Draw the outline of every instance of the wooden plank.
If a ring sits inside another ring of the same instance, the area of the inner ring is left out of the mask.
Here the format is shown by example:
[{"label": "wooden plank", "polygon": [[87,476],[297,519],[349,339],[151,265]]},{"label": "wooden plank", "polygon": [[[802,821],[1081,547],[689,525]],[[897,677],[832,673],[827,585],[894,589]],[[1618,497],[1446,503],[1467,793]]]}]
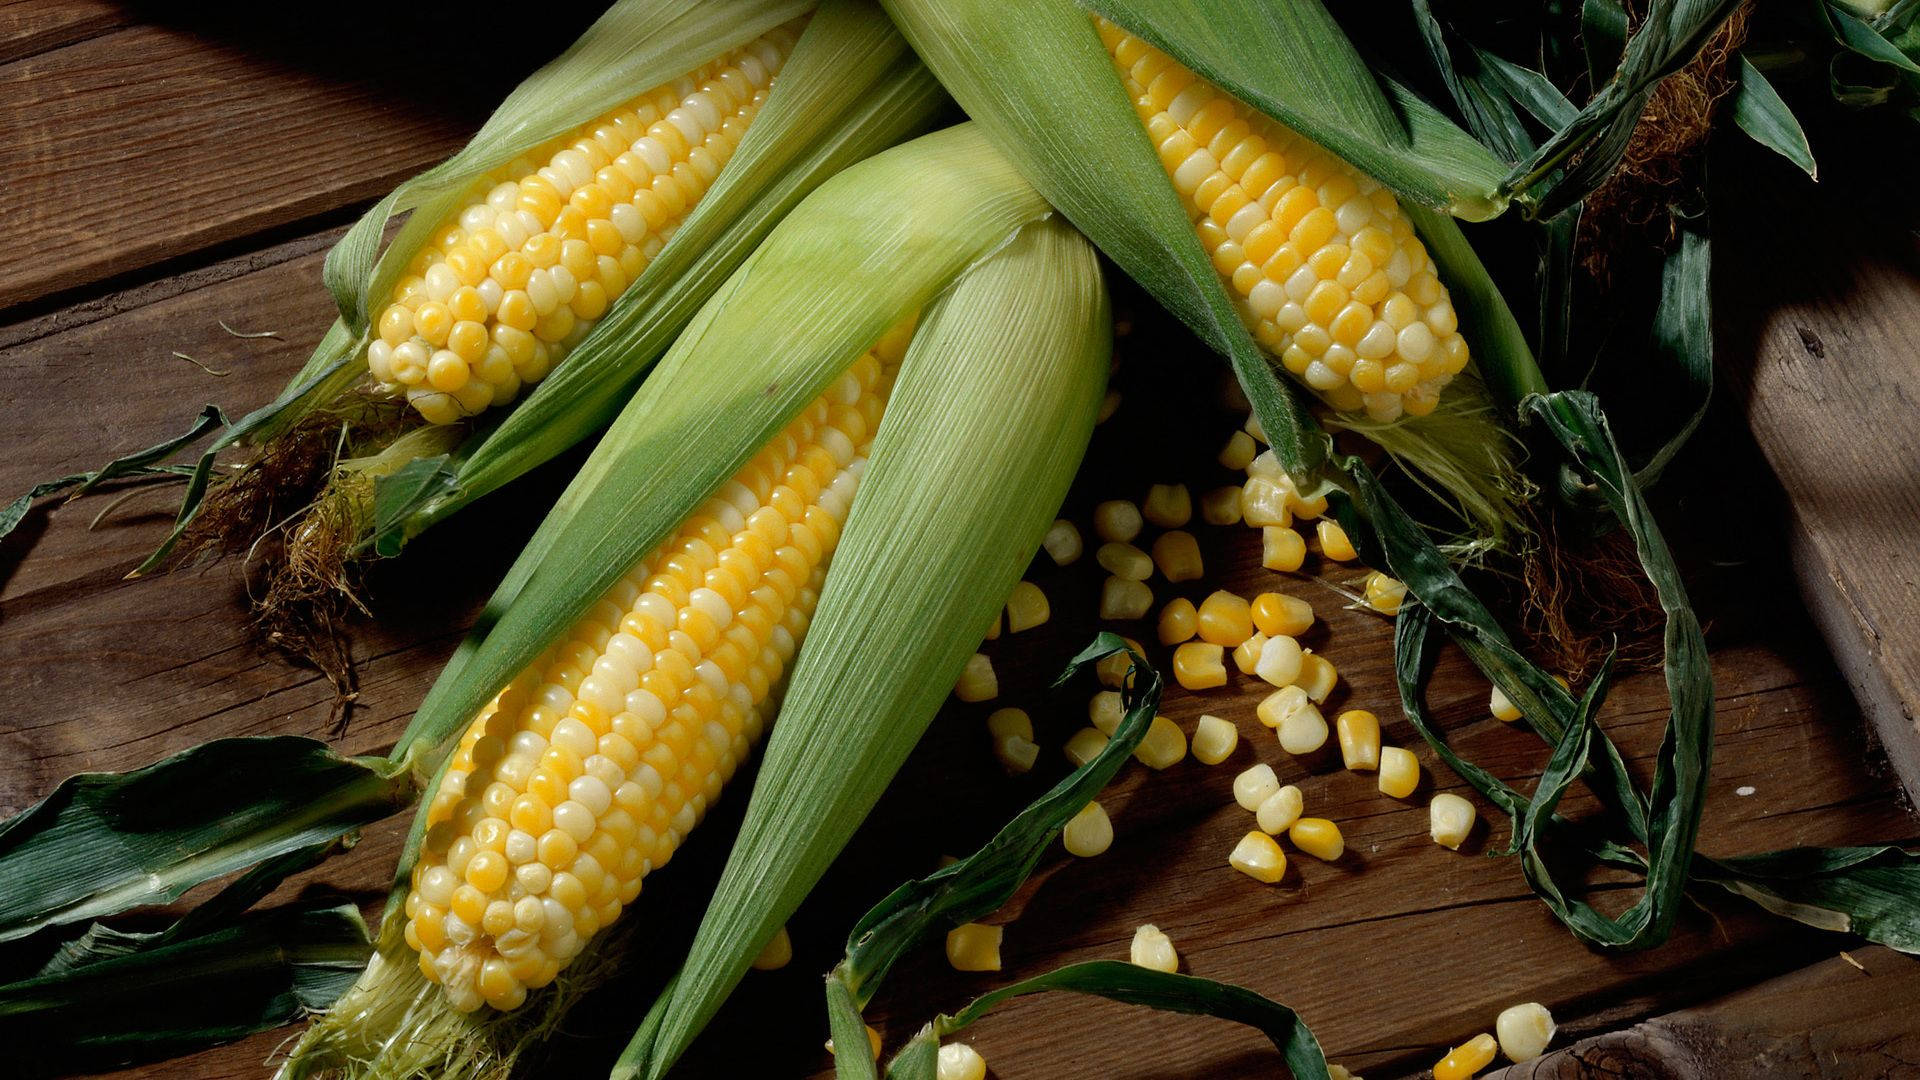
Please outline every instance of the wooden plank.
[{"label": "wooden plank", "polygon": [[123,6],[103,0],[4,0],[0,5],[0,65],[99,34],[125,24],[130,15]]},{"label": "wooden plank", "polygon": [[378,198],[400,181],[453,152],[516,81],[563,47],[592,16],[582,5],[550,6],[545,23],[511,35],[483,32],[508,5],[483,2],[460,16],[475,34],[450,33],[435,11],[365,13],[382,26],[377,34],[342,26],[317,42],[311,12],[267,5],[237,15],[179,9],[103,33],[117,8],[41,3],[10,8],[0,34],[0,169],[8,178],[10,241],[0,253],[0,308],[42,298]]},{"label": "wooden plank", "polygon": [[[1717,173],[1742,179],[1721,185],[1715,242],[1723,363],[1755,436],[1793,507],[1794,563],[1807,609],[1821,629],[1911,799],[1920,801],[1920,632],[1912,617],[1920,607],[1920,428],[1912,420],[1911,360],[1920,350],[1920,253],[1910,233],[1885,215],[1915,220],[1884,175],[1884,162],[1857,160],[1838,141],[1822,150],[1822,184],[1814,185],[1756,148]],[[1862,215],[1863,204],[1885,211]]]},{"label": "wooden plank", "polygon": [[1650,1019],[1627,1030],[1589,1038],[1531,1061],[1487,1074],[1486,1080],[1598,1080],[1630,1076],[1681,1080],[1744,1080],[1758,1076],[1907,1078],[1920,1074],[1920,1028],[1914,1024],[1913,1002],[1920,999],[1920,962],[1881,947],[1855,950],[1703,1005]]}]

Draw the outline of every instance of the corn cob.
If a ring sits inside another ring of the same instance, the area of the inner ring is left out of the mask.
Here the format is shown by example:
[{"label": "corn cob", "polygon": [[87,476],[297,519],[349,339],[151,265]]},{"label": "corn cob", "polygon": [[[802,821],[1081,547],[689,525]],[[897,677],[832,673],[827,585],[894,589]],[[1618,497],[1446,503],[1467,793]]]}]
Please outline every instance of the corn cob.
[{"label": "corn cob", "polygon": [[1105,19],[1095,18],[1099,34],[1200,237],[1257,341],[1292,374],[1337,410],[1364,413],[1378,422],[1428,414],[1437,406],[1441,389],[1468,364],[1469,351],[1436,268],[1392,192],[1306,139],[1195,75],[1162,52]]},{"label": "corn cob", "polygon": [[413,262],[374,322],[365,360],[373,378],[385,392],[404,397],[431,424],[449,424],[512,401],[523,386],[539,382],[584,337],[613,301],[637,278],[718,175],[767,97],[768,89],[797,40],[798,23],[787,24],[675,81],[659,86],[494,172],[473,201],[451,217]]},{"label": "corn cob", "polygon": [[911,330],[910,320],[890,332],[663,544],[631,571],[565,639],[499,695],[465,732],[430,807],[425,845],[406,902],[406,942],[418,952],[420,969],[460,1011],[516,1008],[531,990],[549,984],[594,934],[637,898],[645,874],[665,864],[757,740],[777,705],[777,689],[812,615],[822,581]]}]

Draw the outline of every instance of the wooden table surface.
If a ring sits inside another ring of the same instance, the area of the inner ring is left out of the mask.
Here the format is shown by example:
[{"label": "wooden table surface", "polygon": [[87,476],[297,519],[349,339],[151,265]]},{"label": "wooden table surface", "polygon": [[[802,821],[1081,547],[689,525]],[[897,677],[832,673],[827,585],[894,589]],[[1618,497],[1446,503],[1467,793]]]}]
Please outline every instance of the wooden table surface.
[{"label": "wooden table surface", "polygon": [[[1002,975],[953,973],[933,946],[903,964],[869,1016],[893,1040],[1000,981],[1074,960],[1124,956],[1135,925],[1153,921],[1172,935],[1190,972],[1242,983],[1299,1008],[1335,1059],[1373,1078],[1414,1076],[1513,1002],[1541,1000],[1562,1023],[1561,1052],[1511,1071],[1525,1077],[1920,1077],[1920,963],[1854,939],[1806,930],[1719,895],[1702,895],[1663,949],[1621,958],[1583,948],[1530,896],[1513,861],[1484,857],[1506,834],[1483,826],[1461,854],[1426,839],[1425,797],[1464,786],[1442,768],[1406,803],[1380,797],[1368,777],[1286,757],[1251,717],[1258,690],[1240,678],[1205,696],[1171,690],[1163,711],[1187,727],[1204,711],[1236,720],[1246,738],[1227,766],[1128,767],[1107,796],[1118,840],[1100,859],[1051,855],[1009,909]],[[265,400],[304,357],[333,314],[317,276],[325,248],[366,201],[455,147],[505,88],[591,18],[566,6],[533,42],[491,35],[469,48],[412,15],[358,41],[237,6],[185,17],[144,5],[38,0],[0,4],[0,175],[9,176],[0,271],[0,498],[171,434],[205,401],[239,411]],[[220,735],[327,732],[334,697],[327,680],[254,645],[245,626],[246,575],[233,561],[130,582],[122,578],[166,531],[169,494],[137,494],[90,529],[109,497],[38,510],[0,549],[0,815],[22,810],[75,770],[126,770]],[[1720,728],[1701,850],[1720,856],[1801,844],[1914,841],[1920,830],[1867,750],[1852,699],[1826,648],[1793,604],[1779,492],[1731,410],[1708,433],[1716,452],[1687,457],[1660,493],[1715,649]],[[887,799],[793,924],[797,960],[784,971],[751,976],[678,1075],[698,1077],[826,1075],[819,983],[852,920],[899,880],[973,845],[1066,770],[1057,747],[1082,721],[1083,701],[1041,693],[1064,657],[1090,634],[1096,572],[1035,567],[1057,615],[1046,627],[991,644],[1006,703],[1033,711],[1045,749],[1034,775],[1007,779],[988,755],[980,705],[943,713]],[[480,505],[372,574],[373,617],[353,628],[361,694],[340,745],[354,753],[388,745],[562,478],[556,467]],[[1001,1078],[1275,1076],[1278,1061],[1257,1036],[1230,1025],[1051,995],[1010,1004],[968,1033]],[[1232,423],[1213,403],[1213,367],[1195,351],[1131,345],[1119,416],[1100,432],[1068,513],[1172,479],[1203,489],[1229,479],[1210,459]],[[727,798],[633,915],[659,927],[632,970],[577,1011],[537,1075],[597,1075],[632,1026],[697,914],[743,799]],[[1394,743],[1418,745],[1394,703],[1388,626],[1320,582],[1261,571],[1251,530],[1199,528],[1210,582],[1250,594],[1277,586],[1311,599],[1323,621],[1307,641],[1341,668],[1340,705],[1375,709]],[[1282,885],[1263,888],[1225,866],[1225,853],[1251,823],[1228,794],[1233,773],[1266,760],[1346,832],[1350,855],[1334,865],[1298,857]],[[1530,736],[1485,716],[1486,685],[1452,654],[1433,682],[1434,712],[1463,752],[1522,787],[1538,774],[1546,750]],[[405,821],[374,826],[358,849],[281,891],[331,890],[377,904]],[[1646,774],[1665,716],[1659,678],[1623,679],[1602,718],[1636,770]],[[258,1077],[287,1032],[119,1074],[169,1078]],[[1764,313],[1735,309],[1729,341],[1762,338]],[[1595,878],[1602,907],[1630,900],[1627,882]],[[1328,582],[1353,586],[1360,569],[1310,563]],[[1190,371],[1199,390],[1161,392]]]}]

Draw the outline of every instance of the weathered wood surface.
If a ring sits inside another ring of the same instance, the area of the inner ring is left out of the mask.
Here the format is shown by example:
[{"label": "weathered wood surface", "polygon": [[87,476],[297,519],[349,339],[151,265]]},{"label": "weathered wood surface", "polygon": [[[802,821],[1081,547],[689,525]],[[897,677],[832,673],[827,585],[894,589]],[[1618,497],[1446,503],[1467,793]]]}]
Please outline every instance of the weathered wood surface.
[{"label": "weathered wood surface", "polygon": [[[1704,895],[1663,950],[1614,958],[1583,949],[1530,897],[1512,861],[1481,857],[1505,835],[1483,826],[1467,853],[1448,853],[1426,840],[1425,797],[1460,784],[1443,770],[1406,804],[1380,797],[1367,777],[1287,759],[1251,715],[1259,692],[1238,678],[1230,689],[1200,697],[1172,691],[1164,711],[1187,727],[1203,711],[1235,719],[1246,741],[1231,762],[1213,770],[1189,761],[1162,775],[1130,766],[1107,798],[1119,838],[1108,856],[1080,862],[1056,852],[1008,910],[1007,970],[999,977],[950,972],[934,947],[903,965],[870,1014],[893,1041],[1000,981],[1079,959],[1123,956],[1135,925],[1151,920],[1172,934],[1191,972],[1243,983],[1299,1007],[1335,1058],[1374,1077],[1414,1075],[1513,1002],[1539,999],[1554,1008],[1568,1039],[1587,1039],[1806,969],[1851,941],[1787,925],[1726,896]],[[133,582],[121,579],[166,531],[169,496],[155,490],[115,509],[97,530],[86,527],[110,496],[39,510],[0,549],[0,814],[23,808],[74,770],[132,768],[214,736],[271,732],[324,734],[333,706],[326,681],[254,646],[245,628],[245,578],[231,562]],[[328,231],[220,245],[278,222],[243,220],[253,198],[230,188],[222,211],[181,225],[156,260],[190,256],[188,269],[51,309],[0,315],[0,497],[172,434],[207,400],[237,412],[269,397],[332,317],[317,275]],[[1682,549],[1713,630],[1721,726],[1702,850],[1722,855],[1799,844],[1915,840],[1920,830],[1869,767],[1846,688],[1811,630],[1783,614],[1778,588],[1787,564],[1762,470],[1736,455],[1670,481],[1685,518],[1712,522],[1711,534]],[[1047,746],[1035,775],[1009,780],[991,762],[976,705],[944,714],[846,857],[795,920],[796,963],[749,979],[680,1072],[691,1077],[818,1075],[824,1067],[819,983],[851,921],[896,882],[972,845],[1066,769],[1057,747],[1082,721],[1082,698],[1047,699],[1040,690],[1087,633],[1098,577],[1088,560],[1070,569],[1035,568],[1057,615],[1047,627],[992,644],[1007,703],[1030,708]],[[372,751],[393,740],[473,611],[558,487],[550,474],[489,500],[376,573],[368,594],[377,616],[355,628],[362,693],[343,748]],[[1258,1038],[1218,1022],[1156,1015],[1083,999],[1044,997],[1011,1004],[969,1033],[1001,1076],[1157,1078],[1271,1075],[1274,1059]],[[625,981],[592,998],[560,1037],[539,1076],[595,1075],[618,1049],[703,901],[742,800],[733,798],[651,884],[640,911],[652,942]],[[1083,522],[1093,499],[1140,494],[1151,480],[1224,481],[1208,462],[1228,423],[1203,403],[1148,393],[1145,353],[1121,375],[1130,402],[1101,436],[1071,511]],[[1312,809],[1343,824],[1350,854],[1333,866],[1298,857],[1282,886],[1262,888],[1225,867],[1225,853],[1251,822],[1227,794],[1233,772],[1259,758],[1305,788]],[[1312,599],[1325,622],[1308,641],[1340,665],[1343,703],[1379,711],[1392,741],[1416,743],[1394,704],[1387,627],[1316,582],[1283,585]],[[1485,686],[1453,655],[1433,682],[1434,711],[1465,753],[1520,785],[1537,775],[1545,749],[1529,735],[1485,717]],[[97,40],[135,42],[138,17],[115,5],[0,6],[0,71]],[[404,822],[380,824],[354,852],[288,885],[378,903]],[[1657,675],[1622,682],[1602,720],[1644,777],[1664,719]],[[182,1059],[127,1069],[127,1077],[259,1078],[285,1031]],[[1200,528],[1213,580],[1246,593],[1282,582],[1258,568],[1250,532]],[[1920,986],[1907,976],[1880,982],[1870,1002],[1814,999],[1831,1030],[1920,1012]],[[287,198],[340,207],[379,188],[313,168],[313,191]],[[359,153],[405,155],[411,129],[374,124],[358,132]],[[485,110],[468,101],[442,117],[442,150]],[[148,162],[139,175],[106,172],[105,192],[137,205],[125,188],[170,166]],[[127,268],[118,262],[74,271],[34,295]],[[1844,1057],[1819,1076],[1896,1076]],[[143,98],[124,105],[121,122],[138,127],[159,104]],[[199,159],[245,163],[247,152],[223,146]],[[286,92],[262,77],[249,109]],[[230,337],[218,320],[242,331],[276,330],[278,339]],[[1624,904],[1624,884],[1598,878],[1596,890]],[[1352,585],[1358,571],[1332,567],[1330,579]],[[231,374],[212,377],[174,351]]]}]

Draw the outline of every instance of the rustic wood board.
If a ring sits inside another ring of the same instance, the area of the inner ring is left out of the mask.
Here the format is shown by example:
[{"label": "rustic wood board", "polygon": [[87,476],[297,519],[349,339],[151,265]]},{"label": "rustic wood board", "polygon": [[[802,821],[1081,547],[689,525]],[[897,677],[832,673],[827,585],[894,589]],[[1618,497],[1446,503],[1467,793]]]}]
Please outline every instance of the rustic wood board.
[{"label": "rustic wood board", "polygon": [[[1170,695],[1164,711],[1188,727],[1203,710],[1235,719],[1247,740],[1228,766],[1181,765],[1163,775],[1130,766],[1108,797],[1119,837],[1108,856],[1080,862],[1056,852],[1010,907],[1004,976],[954,974],[933,948],[905,963],[871,1013],[892,1040],[984,988],[1073,959],[1122,956],[1138,922],[1168,929],[1193,972],[1240,982],[1299,1006],[1335,1058],[1375,1077],[1413,1075],[1516,1000],[1551,1004],[1569,1040],[1594,1037],[1808,968],[1847,944],[1713,895],[1654,953],[1610,958],[1582,948],[1530,897],[1511,861],[1480,857],[1505,834],[1483,828],[1467,853],[1447,853],[1425,840],[1424,797],[1459,782],[1442,771],[1408,804],[1379,797],[1367,777],[1285,758],[1250,714],[1259,693],[1239,678],[1227,692]],[[226,189],[137,258],[73,254],[20,278],[29,309],[0,314],[0,496],[173,434],[207,400],[237,412],[270,396],[332,317],[317,274],[332,229],[284,228],[363,199],[387,184],[341,168],[344,141],[312,159],[263,212],[243,186]],[[108,497],[37,511],[0,552],[0,814],[27,806],[73,770],[132,768],[214,736],[326,732],[334,709],[326,681],[253,645],[245,624],[245,576],[231,562],[134,582],[121,579],[165,532],[168,496],[156,491],[116,508],[98,530],[86,528]],[[1065,769],[1057,746],[1081,721],[1082,697],[1048,699],[1040,690],[1087,633],[1097,578],[1087,564],[1065,570],[1035,568],[1056,609],[1049,626],[992,644],[1008,702],[1031,708],[1048,747],[1034,776],[1006,779],[988,756],[979,705],[943,713],[889,797],[794,923],[798,959],[787,970],[750,977],[681,1071],[686,1077],[825,1074],[818,984],[851,920],[900,880],[976,843]],[[1763,513],[1736,505],[1688,561],[1714,631],[1721,732],[1702,850],[1722,855],[1795,844],[1911,840],[1920,834],[1888,783],[1869,774],[1845,686],[1808,628],[1777,615],[1783,544]],[[488,500],[375,573],[368,595],[376,616],[356,628],[362,694],[342,747],[375,751],[393,740],[479,602],[557,489],[557,471]],[[1269,1075],[1274,1059],[1257,1038],[1227,1026],[1054,996],[1011,1005],[970,1033],[1001,1077]],[[299,131],[319,96],[360,94],[358,78],[317,76],[291,48],[252,50],[273,28],[231,39],[208,27],[153,27],[117,5],[0,5],[0,81],[34,61],[84,91],[84,75],[55,65],[70,48],[174,41],[191,69],[190,39],[205,32],[206,65],[241,65],[234,108]],[[1206,391],[1149,393],[1155,364],[1203,360],[1138,350],[1121,378],[1130,402],[1103,432],[1070,509],[1082,522],[1093,499],[1140,494],[1151,480],[1224,481],[1207,463],[1228,427]],[[653,941],[624,982],[589,1000],[562,1035],[541,1075],[593,1075],[612,1057],[696,916],[743,800],[728,798],[634,912]],[[1352,853],[1335,866],[1300,857],[1281,887],[1261,888],[1225,867],[1225,852],[1250,823],[1227,795],[1232,773],[1258,756],[1307,789],[1311,807],[1343,823]],[[1310,642],[1341,666],[1344,701],[1376,709],[1394,741],[1415,741],[1393,702],[1387,628],[1317,582],[1283,584],[1312,599],[1324,621]],[[458,143],[493,95],[405,98],[357,130],[351,149],[403,172]],[[1485,717],[1485,685],[1452,655],[1434,679],[1433,708],[1465,753],[1519,784],[1536,775],[1545,753],[1534,738]],[[283,889],[339,891],[370,907],[380,900],[404,821],[376,825],[358,849]],[[1664,719],[1658,677],[1640,675],[1621,684],[1603,720],[1643,775]],[[286,1032],[269,1032],[227,1047],[118,1074],[147,1077],[257,1077]],[[1214,581],[1247,593],[1282,582],[1258,568],[1248,531],[1200,529]],[[1873,1001],[1824,1013],[1833,1028],[1920,1008],[1920,987],[1906,977],[1883,982]],[[145,180],[169,165],[101,171],[97,197],[137,215]],[[132,129],[164,120],[170,103],[134,94],[111,121]],[[194,158],[243,176],[255,150],[217,142]],[[143,262],[166,269],[131,287],[70,291]],[[1688,481],[1683,466],[1674,485],[1701,498],[1741,486],[1724,471]],[[62,102],[82,116],[109,113],[98,86]],[[67,228],[37,195],[35,228]],[[236,339],[220,323],[242,331],[277,330],[279,338]],[[1352,586],[1358,570],[1328,566],[1328,579]],[[414,107],[434,115],[423,151]],[[1840,1062],[1824,1076],[1881,1076]]]}]

